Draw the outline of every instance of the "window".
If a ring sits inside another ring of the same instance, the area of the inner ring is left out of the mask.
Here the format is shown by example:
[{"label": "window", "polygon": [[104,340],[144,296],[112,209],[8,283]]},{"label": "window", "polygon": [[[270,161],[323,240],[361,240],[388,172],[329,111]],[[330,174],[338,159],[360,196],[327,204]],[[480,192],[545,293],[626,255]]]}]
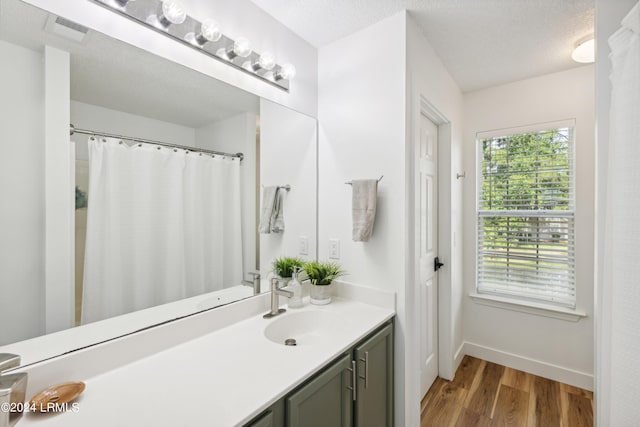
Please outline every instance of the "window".
[{"label": "window", "polygon": [[478,229],[477,292],[524,299],[575,308],[574,184],[573,125],[556,123],[536,128],[478,134],[479,164],[478,205],[477,211]]}]

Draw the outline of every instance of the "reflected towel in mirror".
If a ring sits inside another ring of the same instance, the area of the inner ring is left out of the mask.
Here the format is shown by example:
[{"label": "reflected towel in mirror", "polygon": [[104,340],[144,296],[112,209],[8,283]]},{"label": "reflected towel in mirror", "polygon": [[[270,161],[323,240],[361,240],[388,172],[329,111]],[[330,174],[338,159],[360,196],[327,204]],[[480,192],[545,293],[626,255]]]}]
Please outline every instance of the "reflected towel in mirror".
[{"label": "reflected towel in mirror", "polygon": [[368,179],[364,180],[352,180],[352,191],[352,237],[353,241],[368,241],[372,234],[376,214],[377,194],[377,189],[378,179]]},{"label": "reflected towel in mirror", "polygon": [[271,221],[271,232],[276,233],[280,233],[284,232],[285,227],[284,220],[284,199],[286,191],[282,188],[278,186],[276,193]]},{"label": "reflected towel in mirror", "polygon": [[263,234],[276,233],[280,233],[284,231],[283,202],[284,193],[285,191],[277,186],[265,186],[263,190],[261,217],[259,227],[259,232]]}]

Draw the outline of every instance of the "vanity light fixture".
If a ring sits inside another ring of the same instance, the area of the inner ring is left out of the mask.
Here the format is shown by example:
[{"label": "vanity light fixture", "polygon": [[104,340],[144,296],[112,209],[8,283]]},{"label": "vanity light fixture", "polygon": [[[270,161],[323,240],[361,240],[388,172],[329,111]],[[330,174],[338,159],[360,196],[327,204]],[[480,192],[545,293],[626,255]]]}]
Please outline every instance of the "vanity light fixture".
[{"label": "vanity light fixture", "polygon": [[571,56],[573,60],[579,63],[593,63],[595,60],[595,41],[593,36],[590,36],[585,39],[580,40],[576,45],[573,51]]},{"label": "vanity light fixture", "polygon": [[88,0],[121,15],[201,52],[206,55],[253,76],[276,87],[289,91],[290,83],[296,75],[296,68],[290,64],[278,65],[273,54],[269,52],[260,53],[253,51],[249,40],[243,37],[233,39],[223,34],[220,25],[214,19],[207,19],[199,21],[189,16],[181,2],[173,0]]}]

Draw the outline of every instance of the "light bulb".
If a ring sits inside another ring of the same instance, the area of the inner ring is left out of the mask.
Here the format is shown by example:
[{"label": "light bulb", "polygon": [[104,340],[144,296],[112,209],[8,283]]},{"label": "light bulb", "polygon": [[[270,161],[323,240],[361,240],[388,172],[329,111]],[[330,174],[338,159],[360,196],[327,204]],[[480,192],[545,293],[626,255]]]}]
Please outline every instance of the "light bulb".
[{"label": "light bulb", "polygon": [[186,19],[187,14],[185,9],[183,5],[178,1],[162,1],[162,15],[158,17],[159,22],[167,29],[171,24],[182,24]]},{"label": "light bulb", "polygon": [[190,32],[185,35],[185,40],[194,45],[200,47],[204,46],[208,41],[215,42],[221,39],[222,35],[221,29],[216,21],[211,19],[207,19],[200,24],[200,30],[197,36],[194,32]]},{"label": "light bulb", "polygon": [[233,47],[233,53],[237,56],[243,57],[244,58],[249,56],[252,52],[251,46],[249,40],[240,36],[239,38],[235,40]]},{"label": "light bulb", "polygon": [[208,41],[214,42],[219,40],[222,36],[222,32],[219,25],[215,20],[211,19],[207,19],[202,22],[200,32],[201,37],[202,37]]},{"label": "light bulb", "polygon": [[595,41],[593,37],[592,37],[577,44],[571,56],[574,61],[581,63],[591,63],[595,61]]},{"label": "light bulb", "polygon": [[275,64],[275,60],[274,55],[269,52],[265,52],[260,55],[260,57],[258,62],[259,68],[266,70],[271,70],[274,68]]},{"label": "light bulb", "polygon": [[278,73],[277,77],[281,79],[285,79],[292,80],[295,78],[296,74],[296,69],[292,64],[288,63],[283,65]]}]

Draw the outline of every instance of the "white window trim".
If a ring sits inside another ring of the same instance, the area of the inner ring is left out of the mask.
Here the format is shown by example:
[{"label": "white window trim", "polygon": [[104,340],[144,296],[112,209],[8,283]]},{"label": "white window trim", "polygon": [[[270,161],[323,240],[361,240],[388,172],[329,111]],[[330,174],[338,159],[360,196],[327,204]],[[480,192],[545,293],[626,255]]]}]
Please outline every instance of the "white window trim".
[{"label": "white window trim", "polygon": [[481,294],[474,292],[469,294],[473,301],[479,304],[494,307],[535,315],[568,321],[577,322],[581,319],[588,317],[585,312],[574,309],[565,308],[558,306],[550,306],[540,303],[529,301],[521,300],[489,294]]},{"label": "white window trim", "polygon": [[[475,212],[475,230],[474,234],[475,238],[475,276],[474,291],[468,295],[479,304],[520,312],[563,320],[576,322],[583,318],[588,317],[586,313],[577,309],[578,298],[577,294],[578,284],[575,284],[576,294],[575,302],[576,307],[572,308],[558,305],[548,305],[542,302],[520,299],[503,295],[497,295],[489,293],[478,293],[478,286],[478,207],[480,191],[482,184],[482,172],[478,166],[479,151],[477,145],[479,140],[511,134],[534,132],[557,128],[568,127],[573,128],[574,136],[573,147],[574,181],[571,185],[575,188],[576,149],[577,145],[575,140],[576,130],[576,119],[565,119],[556,121],[539,123],[529,125],[512,127],[476,132],[476,155],[475,165],[476,169]],[[575,220],[577,200],[574,199],[573,216]]]}]

